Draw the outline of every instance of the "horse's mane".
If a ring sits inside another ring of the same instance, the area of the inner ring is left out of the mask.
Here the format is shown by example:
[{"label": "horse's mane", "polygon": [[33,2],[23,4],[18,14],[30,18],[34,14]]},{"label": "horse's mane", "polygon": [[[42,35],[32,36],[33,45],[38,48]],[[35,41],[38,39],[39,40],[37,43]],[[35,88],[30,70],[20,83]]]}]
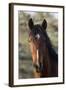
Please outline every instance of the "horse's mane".
[{"label": "horse's mane", "polygon": [[44,37],[46,37],[46,43],[49,53],[51,59],[52,56],[53,59],[57,61],[58,60],[58,56],[53,47],[52,46],[51,42],[48,36],[46,31],[44,32],[43,33]]}]

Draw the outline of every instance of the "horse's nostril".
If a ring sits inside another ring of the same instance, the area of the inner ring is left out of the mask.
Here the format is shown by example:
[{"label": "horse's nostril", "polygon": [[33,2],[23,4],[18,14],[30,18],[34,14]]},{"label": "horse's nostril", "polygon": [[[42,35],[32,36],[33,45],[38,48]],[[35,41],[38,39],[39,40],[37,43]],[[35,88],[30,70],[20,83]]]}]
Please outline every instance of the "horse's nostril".
[{"label": "horse's nostril", "polygon": [[34,64],[34,66],[36,70],[36,72],[40,72],[40,67],[36,64]]}]

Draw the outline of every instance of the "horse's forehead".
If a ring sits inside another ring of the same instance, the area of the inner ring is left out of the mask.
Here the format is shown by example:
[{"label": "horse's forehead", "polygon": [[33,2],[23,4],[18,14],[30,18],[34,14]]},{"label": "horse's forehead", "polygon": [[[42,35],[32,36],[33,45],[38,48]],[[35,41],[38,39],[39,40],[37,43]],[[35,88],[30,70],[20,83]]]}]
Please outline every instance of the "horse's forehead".
[{"label": "horse's forehead", "polygon": [[33,29],[33,32],[36,36],[36,34],[40,34],[42,30],[41,29],[40,25],[35,25]]},{"label": "horse's forehead", "polygon": [[42,31],[42,27],[39,25],[34,25],[33,29],[30,31],[29,36],[37,37],[35,38],[39,40],[42,36],[43,35]]},{"label": "horse's forehead", "polygon": [[40,34],[38,32],[36,35],[37,40],[38,39],[40,39]]},{"label": "horse's forehead", "polygon": [[35,24],[34,29],[40,31],[41,30],[41,26],[40,25],[36,25]]}]

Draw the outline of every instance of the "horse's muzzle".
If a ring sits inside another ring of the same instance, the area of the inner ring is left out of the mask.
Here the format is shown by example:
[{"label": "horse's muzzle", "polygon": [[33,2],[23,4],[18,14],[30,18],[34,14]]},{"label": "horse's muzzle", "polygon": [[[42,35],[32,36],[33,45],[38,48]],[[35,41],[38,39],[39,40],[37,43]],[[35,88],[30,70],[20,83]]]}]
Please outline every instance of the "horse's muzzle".
[{"label": "horse's muzzle", "polygon": [[37,64],[33,64],[34,68],[35,68],[36,72],[44,72],[44,68],[43,65],[40,64],[39,67]]},{"label": "horse's muzzle", "polygon": [[34,68],[35,68],[36,72],[40,72],[40,66],[36,65],[38,64],[33,64]]}]

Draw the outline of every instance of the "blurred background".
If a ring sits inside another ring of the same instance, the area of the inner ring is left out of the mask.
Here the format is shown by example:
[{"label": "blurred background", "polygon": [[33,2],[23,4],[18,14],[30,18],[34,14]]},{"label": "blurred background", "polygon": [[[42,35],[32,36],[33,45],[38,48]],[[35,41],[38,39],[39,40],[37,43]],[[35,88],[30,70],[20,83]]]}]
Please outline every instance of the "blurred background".
[{"label": "blurred background", "polygon": [[30,18],[32,18],[35,25],[36,24],[42,24],[44,18],[45,19],[46,19],[48,27],[47,25],[47,32],[50,39],[52,43],[54,50],[55,48],[56,53],[58,53],[58,13],[53,12],[55,13],[47,12],[32,12],[18,11],[18,18],[19,30],[18,28],[19,32],[19,40],[18,38],[19,42],[19,46],[18,44],[19,48],[19,74],[18,78],[20,79],[25,78],[23,79],[28,78],[34,78],[33,72],[33,68],[32,61],[31,53],[28,40],[29,34],[30,30],[29,32],[28,22]]}]

